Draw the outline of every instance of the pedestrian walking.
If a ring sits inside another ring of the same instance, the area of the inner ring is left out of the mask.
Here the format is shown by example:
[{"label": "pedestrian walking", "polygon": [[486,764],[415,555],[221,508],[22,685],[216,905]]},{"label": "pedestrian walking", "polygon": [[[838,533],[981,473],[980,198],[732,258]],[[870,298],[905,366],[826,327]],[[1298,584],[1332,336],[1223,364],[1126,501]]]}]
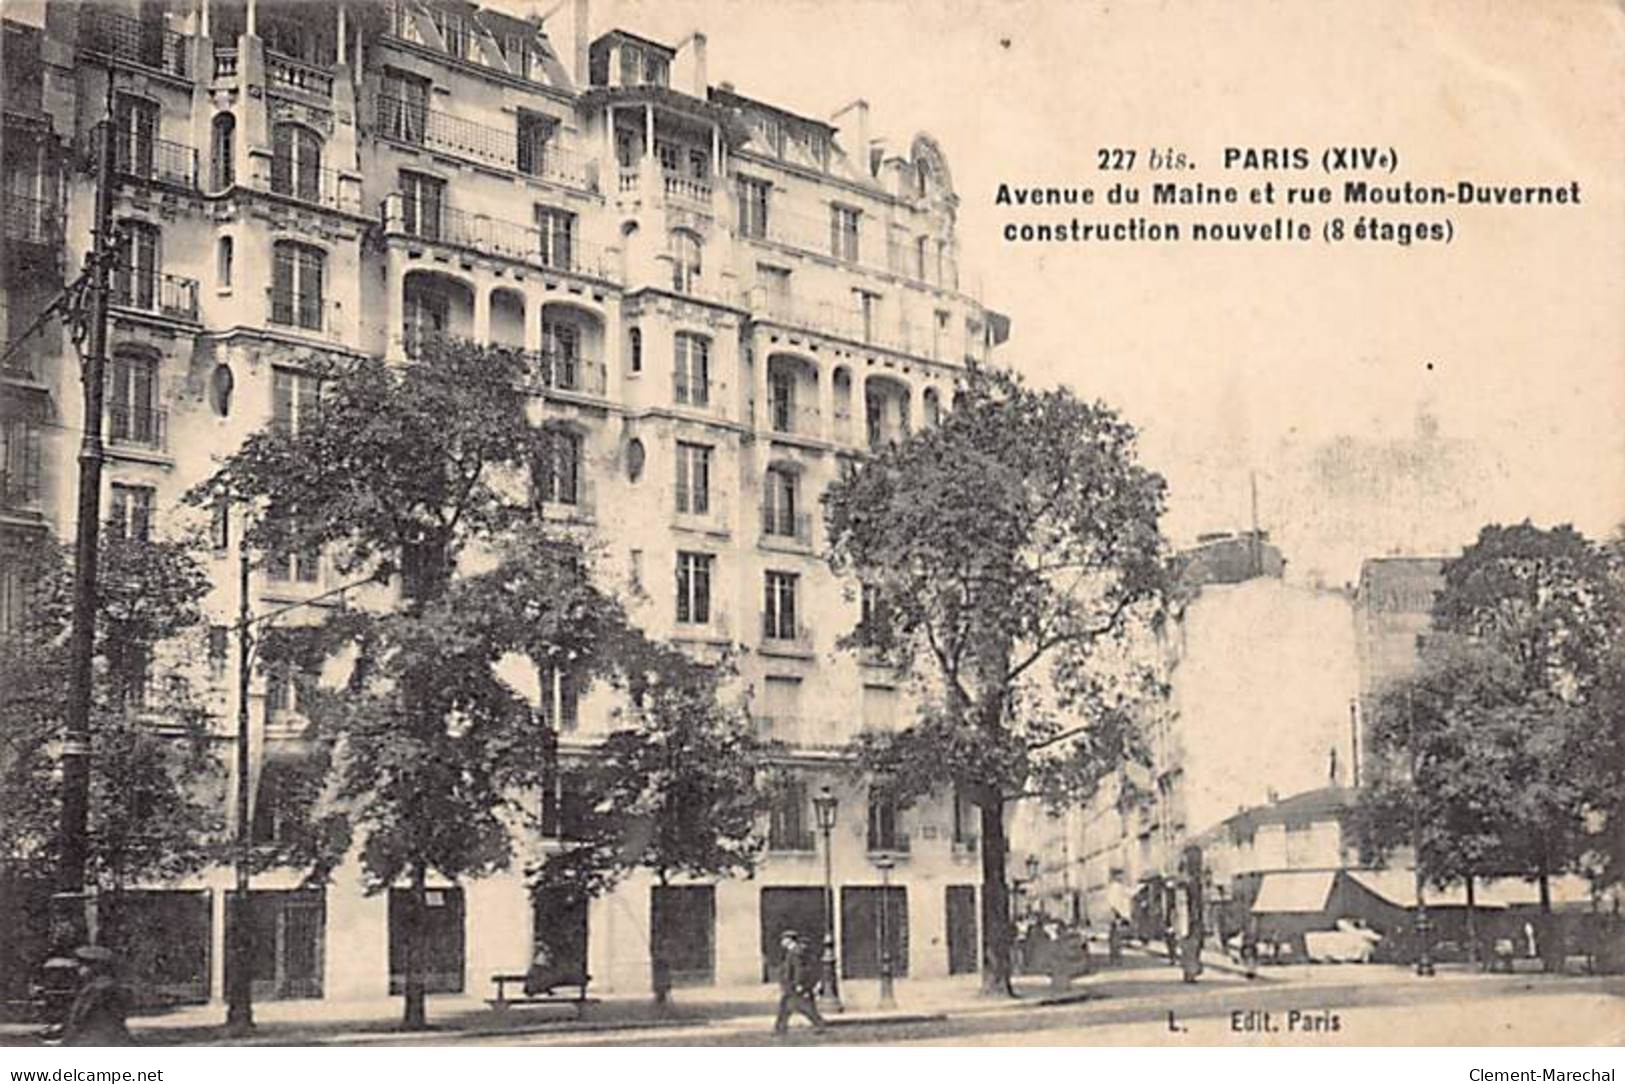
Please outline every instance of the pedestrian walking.
[{"label": "pedestrian walking", "polygon": [[780,996],[774,1032],[780,1035],[787,1034],[791,1012],[798,1012],[807,1017],[817,1031],[823,1031],[827,1026],[818,1009],[815,997],[812,969],[808,967],[803,944],[796,930],[785,930],[781,936],[780,946],[782,951],[779,973]]},{"label": "pedestrian walking", "polygon": [[1259,939],[1258,920],[1256,916],[1249,915],[1244,925],[1241,935],[1241,958],[1247,979],[1256,978],[1259,958]]},{"label": "pedestrian walking", "polygon": [[114,953],[102,946],[84,946],[75,950],[75,958],[79,961],[82,984],[68,1015],[62,1034],[63,1044],[71,1046],[127,1046],[131,1040],[127,1027],[130,996],[115,976]]}]

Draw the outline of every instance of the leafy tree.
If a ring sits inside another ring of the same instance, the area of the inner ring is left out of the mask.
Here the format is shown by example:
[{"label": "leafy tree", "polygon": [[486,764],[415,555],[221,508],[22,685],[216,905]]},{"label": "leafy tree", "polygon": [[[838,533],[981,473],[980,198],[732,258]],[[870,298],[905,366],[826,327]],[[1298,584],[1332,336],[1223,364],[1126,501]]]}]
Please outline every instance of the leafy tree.
[{"label": "leafy tree", "polygon": [[[130,884],[169,881],[199,870],[218,856],[224,830],[220,792],[224,772],[210,745],[210,714],[195,692],[186,657],[196,657],[207,577],[184,542],[132,539],[110,530],[102,534],[97,603],[91,738],[87,879],[98,889],[102,941],[119,946],[123,896]],[[72,573],[66,550],[43,534],[7,537],[0,561],[18,570],[31,591],[21,627],[0,639],[0,856],[13,869],[46,868],[58,860],[61,800],[60,746],[71,671],[69,655]]]},{"label": "leafy tree", "polygon": [[[721,705],[717,668],[695,662],[675,648],[652,642],[627,629],[614,653],[617,683],[629,703],[620,725],[595,748],[590,759],[574,767],[568,786],[579,797],[563,841],[531,868],[532,885],[537,892],[560,887],[581,898],[603,894],[636,869],[647,869],[662,887],[676,878],[718,878],[752,870],[761,847],[755,826],[760,809],[762,752],[747,714]],[[661,937],[650,940],[656,1000],[665,1001],[669,993],[669,962],[659,957]]]},{"label": "leafy tree", "polygon": [[1158,529],[1165,483],[1137,462],[1134,429],[1106,405],[1084,403],[1067,390],[1035,390],[1001,369],[973,369],[943,422],[873,454],[825,494],[831,565],[877,591],[886,615],[847,639],[848,645],[881,650],[921,681],[924,702],[918,719],[898,733],[864,735],[855,746],[860,763],[905,803],[950,784],[980,808],[986,989],[1009,991],[1011,938],[1006,897],[1006,804],[1037,795],[1058,802],[1094,786],[1100,775],[1136,751],[1135,705],[1159,687],[1134,650],[1135,634],[1159,620],[1166,583],[1163,541]]}]

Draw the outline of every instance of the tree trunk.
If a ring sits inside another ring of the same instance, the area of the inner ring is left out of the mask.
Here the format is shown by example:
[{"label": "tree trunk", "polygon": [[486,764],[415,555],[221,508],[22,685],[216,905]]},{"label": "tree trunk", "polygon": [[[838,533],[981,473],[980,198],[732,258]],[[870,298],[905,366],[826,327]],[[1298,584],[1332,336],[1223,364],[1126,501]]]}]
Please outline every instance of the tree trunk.
[{"label": "tree trunk", "polygon": [[1014,996],[1011,980],[1011,933],[1008,890],[1006,881],[1007,843],[1003,820],[1004,800],[996,796],[984,800],[980,807],[982,828],[982,861],[983,993]]},{"label": "tree trunk", "polygon": [[1466,915],[1467,963],[1476,965],[1479,961],[1477,927],[1475,909],[1475,876],[1470,872],[1465,876],[1466,899]]},{"label": "tree trunk", "polygon": [[1557,932],[1552,912],[1549,869],[1546,857],[1542,853],[1538,876],[1540,915],[1537,935],[1539,951],[1543,970],[1547,972],[1561,970],[1562,953],[1556,944]]},{"label": "tree trunk", "polygon": [[[651,982],[654,1001],[657,1006],[665,1006],[670,1003],[671,979],[669,964],[664,955],[665,940],[664,931],[660,924],[662,912],[653,909],[653,897],[651,897],[651,931],[650,944]],[[663,889],[666,885],[666,878],[661,874],[657,879]]]},{"label": "tree trunk", "polygon": [[425,955],[423,942],[424,928],[422,917],[426,909],[426,871],[422,863],[413,864],[405,927],[405,969],[403,993],[404,1007],[403,1024],[405,1028],[419,1030],[426,1026],[426,995],[423,965]]}]

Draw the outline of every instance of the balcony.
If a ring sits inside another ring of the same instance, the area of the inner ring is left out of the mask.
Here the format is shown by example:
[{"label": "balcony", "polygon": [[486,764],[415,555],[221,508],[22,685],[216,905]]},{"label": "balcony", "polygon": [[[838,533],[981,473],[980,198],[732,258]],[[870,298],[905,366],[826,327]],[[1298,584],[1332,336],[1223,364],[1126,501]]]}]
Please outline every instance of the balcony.
[{"label": "balcony", "polygon": [[705,211],[710,211],[712,197],[712,186],[708,181],[697,179],[676,172],[662,171],[662,191],[667,201],[689,208]]},{"label": "balcony", "polygon": [[588,191],[597,190],[596,163],[565,148],[548,144],[527,144],[522,155],[518,132],[486,125],[428,108],[426,104],[379,94],[374,105],[375,134],[379,137],[444,153],[461,158]]},{"label": "balcony", "polygon": [[136,137],[122,131],[115,134],[114,154],[116,171],[125,177],[137,180],[162,183],[193,189],[197,188],[197,155],[195,149],[187,145],[160,139]]},{"label": "balcony", "polygon": [[392,193],[383,200],[382,223],[385,232],[404,235],[428,242],[453,245],[545,269],[612,281],[617,277],[604,250],[569,236],[545,232],[536,226],[498,219],[441,204],[413,202],[400,193]]},{"label": "balcony", "polygon": [[167,450],[167,411],[149,406],[133,406],[127,403],[115,403],[108,406],[108,441],[113,445],[160,451]]},{"label": "balcony", "polygon": [[929,340],[917,343],[913,327],[905,320],[889,318],[878,312],[865,312],[852,306],[828,301],[810,301],[770,294],[757,308],[759,320],[813,332],[856,344],[874,346],[915,356],[930,357],[931,353],[921,352],[930,347]]},{"label": "balcony", "polygon": [[265,54],[266,81],[269,87],[293,90],[325,99],[331,99],[333,94],[333,76],[331,71],[267,50]]},{"label": "balcony", "polygon": [[772,433],[817,438],[822,436],[822,414],[816,406],[795,403],[786,399],[776,398],[769,401],[768,416],[768,427]]},{"label": "balcony", "polygon": [[3,206],[3,224],[4,236],[7,240],[27,244],[56,247],[62,243],[62,219],[59,206],[55,203],[6,191]]},{"label": "balcony", "polygon": [[764,503],[761,510],[762,541],[766,544],[776,543],[798,549],[810,547],[812,542],[811,515],[805,512],[789,512]]},{"label": "balcony", "polygon": [[335,170],[301,165],[297,167],[290,160],[275,158],[256,158],[253,164],[249,186],[257,191],[266,192],[304,203],[358,215],[362,213],[359,182],[351,181]]},{"label": "balcony", "polygon": [[711,405],[710,384],[707,378],[691,376],[680,371],[673,373],[673,388],[674,404],[696,410],[709,410]]},{"label": "balcony", "polygon": [[[803,829],[795,830],[785,829],[783,830],[770,830],[767,841],[767,849],[770,853],[791,854],[810,854],[817,850],[817,837],[812,831]],[[771,738],[765,732],[763,738]]]},{"label": "balcony", "polygon": [[267,323],[273,326],[290,329],[294,332],[335,339],[343,336],[342,310],[336,302],[325,300],[321,295],[307,292],[303,293],[271,287],[267,289]]},{"label": "balcony", "polygon": [[911,853],[911,843],[909,835],[904,832],[880,833],[870,830],[867,840],[867,851],[871,857],[881,855],[907,855]]},{"label": "balcony", "polygon": [[[782,712],[767,712],[754,715],[756,733],[759,740],[779,742],[792,746],[811,746],[832,744],[829,735],[822,732],[817,721],[802,715]],[[784,847],[774,849],[795,850],[812,848]]]},{"label": "balcony", "polygon": [[117,307],[194,323],[199,320],[198,299],[198,284],[196,280],[149,270],[124,267],[113,270],[111,304]]},{"label": "balcony", "polygon": [[186,36],[167,29],[161,19],[139,19],[86,5],[79,10],[78,44],[81,51],[183,78],[191,78],[190,57]]},{"label": "balcony", "polygon": [[237,48],[223,48],[218,46],[214,49],[213,58],[213,79],[218,80],[230,80],[236,78],[239,68],[239,60]]},{"label": "balcony", "polygon": [[[829,215],[812,215],[784,207],[775,202],[770,205],[764,222],[753,223],[740,233],[743,239],[781,246],[864,270],[896,276],[918,285],[952,290],[957,288],[957,269],[953,260],[945,254],[939,263],[935,247],[937,237],[928,238],[929,250],[922,265],[919,252],[907,245],[889,241],[882,250],[878,239],[860,225],[857,236],[848,231],[837,232]],[[860,222],[873,222],[873,218],[862,216]]]},{"label": "balcony", "polygon": [[764,653],[809,656],[813,653],[813,639],[811,630],[801,624],[785,620],[783,616],[769,611],[763,611],[761,615],[762,638],[760,648]]},{"label": "balcony", "polygon": [[607,372],[604,363],[575,354],[543,351],[525,353],[531,374],[531,389],[547,392],[559,392],[601,399],[607,395]]}]

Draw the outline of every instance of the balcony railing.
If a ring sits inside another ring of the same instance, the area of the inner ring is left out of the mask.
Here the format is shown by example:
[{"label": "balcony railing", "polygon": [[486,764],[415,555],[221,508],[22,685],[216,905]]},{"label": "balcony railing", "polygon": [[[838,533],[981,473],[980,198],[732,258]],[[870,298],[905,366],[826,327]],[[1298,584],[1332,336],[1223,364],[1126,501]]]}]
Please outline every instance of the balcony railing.
[{"label": "balcony railing", "polygon": [[426,104],[382,94],[375,99],[374,119],[377,136],[424,147],[507,170],[544,178],[572,187],[596,190],[595,163],[564,147],[548,144],[527,146],[522,160],[517,129],[508,131],[429,108]]},{"label": "balcony railing", "polygon": [[161,408],[114,403],[108,407],[108,439],[111,444],[161,450],[167,448],[167,412]]},{"label": "balcony railing", "polygon": [[534,388],[600,398],[607,394],[607,372],[603,362],[583,357],[578,354],[544,351],[526,353]]},{"label": "balcony railing", "polygon": [[79,10],[78,44],[82,50],[185,78],[191,77],[190,56],[185,36],[169,30],[161,20],[139,19],[87,5]]},{"label": "balcony railing", "polygon": [[333,91],[333,77],[332,72],[296,59],[278,54],[267,50],[265,55],[266,75],[268,85],[293,89],[320,97],[331,99]]},{"label": "balcony railing", "polygon": [[883,833],[870,832],[867,841],[867,850],[871,855],[884,854],[907,854],[911,852],[910,838],[908,834],[900,831],[887,835]]},{"label": "balcony railing", "polygon": [[237,77],[239,61],[237,49],[216,47],[213,56],[213,77],[218,80],[231,79]]},{"label": "balcony railing", "polygon": [[115,167],[120,174],[140,180],[159,182],[193,188],[197,187],[197,152],[188,145],[165,140],[131,136],[127,131],[120,131],[114,136]]},{"label": "balcony railing", "polygon": [[673,372],[674,402],[679,405],[699,409],[708,409],[711,401],[710,385],[707,379],[679,372]]},{"label": "balcony railing", "polygon": [[762,533],[767,538],[811,544],[811,518],[808,512],[789,512],[775,507],[769,504],[764,504],[761,509]]},{"label": "balcony railing", "polygon": [[321,295],[308,292],[303,293],[271,287],[267,289],[267,320],[269,324],[327,337],[335,337],[342,334],[342,310],[336,302],[324,299]]},{"label": "balcony railing", "polygon": [[355,214],[361,214],[360,183],[348,181],[336,170],[300,165],[288,159],[270,158],[255,158],[250,183],[253,188],[303,202]]},{"label": "balcony railing", "polygon": [[[935,246],[938,238],[928,237],[928,250],[922,267],[918,251],[909,244],[888,241],[883,244],[873,227],[860,226],[856,238],[848,231],[835,231],[829,213],[820,216],[804,213],[775,202],[769,205],[764,222],[754,222],[740,233],[743,237],[796,249],[867,270],[896,275],[917,283],[949,289],[957,289],[957,265],[946,253],[939,263]],[[873,218],[863,217],[859,223],[873,222]]]},{"label": "balcony railing", "polygon": [[113,269],[111,303],[119,307],[158,314],[175,319],[196,322],[198,318],[198,282],[193,279],[160,273],[156,271],[124,267]]},{"label": "balcony railing", "polygon": [[708,209],[711,205],[712,187],[709,182],[673,172],[666,171],[662,172],[662,186],[664,195],[668,200],[691,206]]},{"label": "balcony railing", "polygon": [[807,436],[821,436],[822,418],[820,410],[815,406],[807,404],[799,404],[781,399],[770,399],[768,406],[768,425],[773,433],[796,434]]},{"label": "balcony railing", "polygon": [[411,200],[399,192],[385,197],[381,220],[386,233],[398,233],[428,241],[457,245],[492,255],[552,270],[605,279],[618,277],[604,250],[575,238],[543,230],[538,227],[469,213],[451,206]]},{"label": "balcony railing", "polygon": [[7,240],[31,244],[55,246],[60,244],[62,239],[62,220],[59,206],[53,202],[6,192],[3,205],[3,221],[4,235]]},{"label": "balcony railing", "polygon": [[[767,842],[767,848],[770,852],[783,853],[808,853],[816,851],[816,836],[811,830],[792,830],[770,831]],[[764,733],[764,737],[772,736]]]},{"label": "balcony railing", "polygon": [[811,649],[812,635],[810,629],[798,623],[790,623],[783,620],[780,615],[764,609],[761,614],[762,646],[766,648],[778,647],[787,650],[807,651]]}]

